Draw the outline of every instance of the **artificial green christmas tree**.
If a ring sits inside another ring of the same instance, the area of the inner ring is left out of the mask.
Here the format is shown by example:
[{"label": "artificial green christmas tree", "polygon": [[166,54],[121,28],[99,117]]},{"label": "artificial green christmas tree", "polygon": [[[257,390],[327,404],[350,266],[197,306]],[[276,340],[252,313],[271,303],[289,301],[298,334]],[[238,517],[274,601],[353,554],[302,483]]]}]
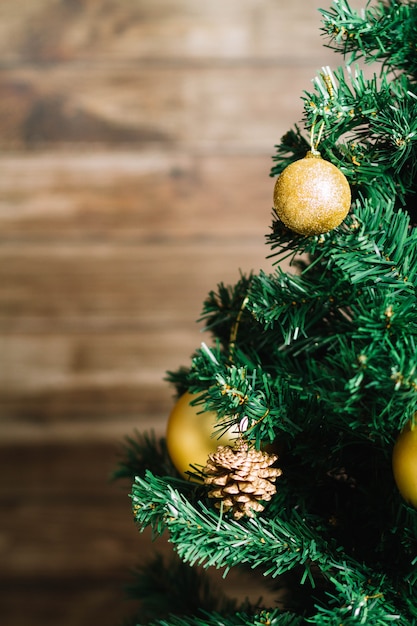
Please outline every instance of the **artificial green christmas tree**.
[{"label": "artificial green christmas tree", "polygon": [[[147,622],[166,626],[256,624],[283,626],[307,624],[343,626],[357,624],[410,626],[417,623],[417,297],[417,193],[417,3],[397,0],[367,5],[360,14],[352,10],[346,0],[334,0],[331,9],[321,11],[329,45],[344,55],[345,67],[319,71],[312,93],[304,93],[304,130],[290,129],[277,147],[272,175],[279,176],[291,164],[303,160],[310,151],[310,162],[276,190],[272,229],[267,237],[276,271],[243,277],[232,288],[221,284],[204,302],[203,316],[210,338],[193,355],[190,366],[168,375],[180,395],[193,393],[191,406],[202,425],[208,413],[218,416],[213,437],[232,431],[235,439],[208,455],[206,463],[191,464],[189,477],[177,472],[169,459],[170,440],[158,442],[147,436],[130,441],[117,474],[133,477],[132,502],[135,519],[140,528],[151,526],[156,536],[166,531],[179,558],[177,565],[168,564],[164,574],[161,562],[138,573],[134,591],[144,602]],[[222,569],[255,568],[285,593],[274,606],[240,606],[210,593],[195,565]],[[332,164],[342,177],[341,188],[333,187],[319,167],[321,160]],[[355,64],[360,57],[378,71],[369,78]],[[282,259],[291,259],[293,272],[284,273],[279,264]],[[347,192],[344,177],[348,182],[348,206],[339,210],[340,197]],[[334,224],[326,214],[339,211]],[[145,623],[139,614],[131,623]]]}]

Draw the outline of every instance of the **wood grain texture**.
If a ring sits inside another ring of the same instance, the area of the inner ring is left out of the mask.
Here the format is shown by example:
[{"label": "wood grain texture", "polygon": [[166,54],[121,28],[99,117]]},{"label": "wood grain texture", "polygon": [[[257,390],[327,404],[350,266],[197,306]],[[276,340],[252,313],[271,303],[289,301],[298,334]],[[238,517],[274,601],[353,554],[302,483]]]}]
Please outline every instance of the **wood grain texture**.
[{"label": "wood grain texture", "polygon": [[[267,176],[272,162],[269,155],[200,153],[183,150],[170,150],[154,147],[139,151],[115,150],[63,151],[0,155],[0,232],[2,245],[20,241],[24,244],[42,243],[59,245],[74,241],[85,242],[93,249],[107,242],[136,245],[146,243],[160,249],[167,242],[199,241],[252,240],[257,248],[269,228],[272,203],[271,188],[274,182]],[[262,248],[258,255],[263,258],[269,250]]]},{"label": "wood grain texture", "polygon": [[[10,92],[25,91],[25,107],[9,107],[3,116],[7,121],[7,128],[1,137],[4,146],[10,148],[43,148],[47,145],[99,143],[106,144],[123,143],[143,147],[155,143],[168,149],[179,146],[193,151],[212,150],[270,154],[273,145],[294,121],[298,121],[302,113],[302,102],[300,96],[295,101],[291,94],[311,88],[310,78],[316,74],[316,66],[309,60],[305,66],[277,66],[266,64],[191,64],[154,64],[114,63],[96,65],[71,63],[55,65],[40,68],[31,66],[4,72],[0,85],[0,94],[6,105]],[[278,119],[271,118],[270,113],[278,101],[280,106]],[[255,84],[257,97],[248,98],[247,94]]]},{"label": "wood grain texture", "polygon": [[[317,0],[309,0],[308,4],[297,0],[289,5],[273,0],[229,0],[226,4],[220,0],[197,5],[193,0],[159,0],[153,1],[131,0],[122,4],[116,0],[63,0],[38,0],[33,4],[23,0],[3,1],[0,12],[1,22],[1,53],[4,60],[10,62],[65,62],[82,59],[105,61],[113,60],[176,59],[275,59],[285,57],[292,61],[313,56],[320,57],[320,49],[317,43],[317,31],[320,26],[318,8],[324,5]],[[289,48],[289,32],[297,34],[297,45]]]},{"label": "wood grain texture", "polygon": [[[268,229],[271,211],[271,179],[267,176],[272,162],[269,156],[241,154],[194,154],[190,152],[152,149],[135,152],[114,149],[81,153],[58,152],[26,153],[0,157],[0,228],[2,244],[17,242],[53,244],[87,241],[92,246],[107,242],[139,245],[145,243],[157,247],[168,241],[247,239],[258,237],[263,238]],[[264,257],[268,251],[263,248],[259,253]]]},{"label": "wood grain texture", "polygon": [[[275,142],[302,117],[302,95],[322,66],[341,63],[320,39],[319,0],[212,0],[203,3],[190,0],[4,0],[0,4],[0,502],[0,620],[9,626],[81,626],[118,624],[129,611],[122,589],[130,568],[153,551],[148,532],[140,536],[130,516],[129,486],[109,484],[108,477],[117,463],[118,444],[136,429],[163,432],[174,392],[164,381],[165,372],[189,363],[190,355],[206,337],[197,321],[205,295],[220,282],[234,283],[242,272],[273,268],[263,239],[270,226],[273,182],[268,176]],[[241,594],[244,587],[232,577],[224,584]],[[258,596],[262,595],[252,574],[246,587]]]}]

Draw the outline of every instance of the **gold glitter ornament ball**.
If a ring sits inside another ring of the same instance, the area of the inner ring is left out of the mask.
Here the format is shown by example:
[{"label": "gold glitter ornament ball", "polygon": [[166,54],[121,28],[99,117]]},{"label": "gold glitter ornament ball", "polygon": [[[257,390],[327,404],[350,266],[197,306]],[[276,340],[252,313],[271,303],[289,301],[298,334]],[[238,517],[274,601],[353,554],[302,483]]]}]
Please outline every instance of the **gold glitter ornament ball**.
[{"label": "gold glitter ornament ball", "polygon": [[209,454],[214,452],[219,445],[227,445],[235,441],[238,435],[232,427],[220,437],[215,432],[215,425],[217,421],[217,413],[210,411],[205,411],[201,405],[191,405],[196,396],[188,392],[181,396],[173,407],[168,419],[166,438],[168,453],[176,469],[186,478],[190,478],[187,472],[192,470],[191,466],[205,466]]},{"label": "gold glitter ornament ball", "polygon": [[308,236],[325,233],[339,225],[345,218],[349,210],[351,202],[351,193],[349,184],[345,176],[335,165],[321,158],[319,153],[308,152],[304,158],[292,163],[284,169],[277,179],[274,190],[274,206],[278,217],[288,228],[299,234]]},{"label": "gold glitter ornament ball", "polygon": [[417,508],[417,427],[416,417],[407,424],[399,435],[393,449],[392,460],[392,467],[395,481],[399,491],[403,498],[407,502],[415,508]]}]

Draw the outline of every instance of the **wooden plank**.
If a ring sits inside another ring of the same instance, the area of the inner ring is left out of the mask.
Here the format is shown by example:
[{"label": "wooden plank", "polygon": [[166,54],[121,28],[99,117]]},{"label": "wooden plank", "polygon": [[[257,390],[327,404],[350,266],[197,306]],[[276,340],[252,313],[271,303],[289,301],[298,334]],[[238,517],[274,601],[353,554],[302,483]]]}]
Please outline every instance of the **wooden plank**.
[{"label": "wooden plank", "polygon": [[93,493],[83,500],[74,496],[55,497],[54,501],[44,500],[38,496],[34,499],[27,493],[12,502],[3,502],[3,511],[7,506],[7,515],[2,526],[2,547],[1,551],[2,567],[2,578],[36,578],[40,570],[47,579],[58,576],[64,579],[82,576],[92,579],[108,578],[110,572],[121,573],[123,568],[133,567],[135,563],[153,550],[149,534],[142,538],[135,527],[127,494],[122,498],[109,497],[98,499]]},{"label": "wooden plank", "polygon": [[212,242],[164,242],[165,245],[101,243],[65,243],[15,245],[11,243],[0,246],[0,326],[6,332],[39,327],[43,320],[51,332],[53,328],[91,329],[96,324],[104,323],[110,328],[139,328],[151,324],[161,327],[175,320],[195,320],[199,315],[203,298],[210,289],[215,289],[218,282],[233,283],[239,278],[239,268],[244,272],[270,267],[272,263],[264,258],[266,249],[259,240],[238,241],[226,239],[215,242],[222,254],[217,254]]},{"label": "wooden plank", "polygon": [[96,623],[102,626],[113,626],[123,623],[123,620],[133,614],[135,607],[134,603],[128,601],[124,592],[124,586],[130,581],[124,576],[114,574],[108,576],[107,580],[93,580],[80,577],[76,579],[67,580],[57,576],[52,578],[40,577],[33,579],[18,578],[18,580],[2,581],[0,592],[0,609],[3,623],[9,626],[21,626],[29,623],[33,626],[91,626]]},{"label": "wooden plank", "polygon": [[[18,421],[52,424],[64,420],[77,421],[96,420],[98,433],[106,420],[125,418],[137,419],[137,428],[142,427],[144,419],[158,429],[163,418],[168,414],[172,404],[173,389],[164,381],[167,370],[176,370],[182,365],[189,366],[192,353],[205,341],[210,345],[211,337],[200,332],[201,325],[181,323],[172,318],[164,323],[145,326],[129,332],[102,328],[100,332],[75,332],[62,327],[52,333],[47,330],[53,323],[49,317],[36,320],[36,325],[44,330],[37,333],[8,332],[0,338],[2,349],[0,397],[0,414],[4,428]],[[74,326],[85,324],[85,319],[66,321]],[[23,318],[19,326],[31,325],[32,320]],[[90,320],[91,326],[98,325],[96,320]],[[123,320],[118,322],[123,327]]]},{"label": "wooden plank", "polygon": [[130,484],[125,481],[110,483],[108,478],[117,465],[120,441],[111,443],[85,441],[13,444],[0,447],[0,499],[3,511],[8,510],[2,518],[2,539],[0,546],[1,571],[0,580],[46,578],[61,577],[65,579],[80,578],[104,580],[128,570],[141,558],[148,558],[154,551],[148,530],[144,535],[139,534],[131,515]]},{"label": "wooden plank", "polygon": [[[2,415],[0,422],[0,436],[3,447],[23,445],[60,445],[64,442],[74,444],[81,443],[114,445],[124,441],[125,437],[139,432],[154,433],[159,437],[165,434],[168,414],[175,400],[173,391],[171,388],[167,394],[167,407],[165,412],[158,415],[152,412],[140,414],[138,409],[128,417],[122,414],[119,406],[107,419],[104,411],[100,419],[97,419],[97,411],[93,414],[93,418],[75,419],[70,414],[69,419],[59,421],[55,419],[49,421],[45,419],[45,412],[39,411],[40,418],[30,419],[30,411],[13,419]],[[20,410],[22,411],[21,397],[18,398]],[[155,389],[154,393],[153,402],[155,399]],[[166,387],[162,391],[167,392]]]},{"label": "wooden plank", "polygon": [[270,153],[271,147],[289,127],[302,118],[302,93],[312,87],[311,82],[320,68],[311,60],[299,67],[262,65],[195,65],[191,66],[115,64],[51,64],[44,67],[26,66],[3,70],[0,76],[0,98],[5,110],[0,109],[0,146],[17,148],[40,147],[55,145],[100,143],[104,145],[127,144],[162,144],[168,147],[185,146],[189,149]]},{"label": "wooden plank", "polygon": [[[202,325],[196,323],[205,297],[221,281],[232,284],[239,278],[238,267],[247,272],[262,266],[267,270],[272,264],[261,257],[262,246],[247,242],[226,241],[218,244],[165,242],[163,246],[101,244],[95,245],[71,244],[3,245],[0,249],[0,311],[2,358],[0,365],[0,414],[4,424],[19,421],[50,423],[66,420],[97,420],[97,425],[116,416],[147,418],[159,429],[171,406],[173,390],[164,381],[166,371],[190,364],[190,356],[203,340],[210,344],[211,336],[201,334]],[[216,246],[222,246],[222,254],[216,255]]]},{"label": "wooden plank", "polygon": [[[54,434],[55,438],[70,436],[76,424],[88,424],[90,434],[100,439],[104,432],[109,437],[121,436],[126,430],[126,418],[130,419],[131,429],[144,430],[151,429],[160,433],[164,431],[165,422],[172,405],[173,390],[163,385],[162,380],[158,384],[130,386],[111,383],[105,386],[92,383],[89,388],[76,387],[48,388],[46,382],[40,391],[31,390],[18,392],[2,391],[0,402],[0,432],[6,440],[21,439],[27,440],[33,436],[33,424],[37,425],[37,436],[44,438]],[[61,422],[71,424],[73,428],[64,428],[51,430],[50,426]],[[120,426],[108,429],[108,425],[113,423],[120,418]],[[39,425],[48,426],[42,430]]]},{"label": "wooden plank", "polygon": [[[262,212],[248,211],[248,219],[241,219],[245,190],[243,179],[260,173],[264,159],[246,157],[217,159],[213,156],[182,161],[186,174],[167,182],[162,196],[173,197],[167,220],[162,209],[153,219],[143,198],[138,201],[140,210],[134,213],[132,207],[138,194],[135,180],[151,195],[157,179],[167,178],[178,157],[161,160],[156,152],[155,164],[147,165],[131,153],[100,155],[37,155],[4,159],[4,177],[1,184],[3,239],[11,239],[0,249],[0,322],[3,330],[2,345],[0,412],[10,429],[10,420],[52,424],[66,420],[108,420],[115,416],[150,418],[159,428],[171,405],[172,390],[163,381],[166,371],[188,363],[191,354],[204,338],[195,322],[200,313],[203,299],[219,282],[233,283],[239,278],[238,269],[270,268],[272,264],[263,257],[269,252],[264,245],[264,223]],[[120,229],[104,227],[97,233],[96,224],[101,218],[101,207],[94,205],[96,219],[85,220],[84,205],[85,193],[108,195],[110,189],[113,197],[111,207],[114,215],[118,215],[117,196],[124,188],[127,200],[121,206],[132,220],[127,230],[122,220]],[[254,189],[246,201],[251,208],[270,192],[272,181],[265,177],[266,184]],[[214,197],[205,197],[195,212],[200,189],[214,190]],[[233,178],[233,189],[215,183],[217,177],[227,179],[230,171]],[[53,208],[71,197],[72,192],[75,198],[57,216]],[[21,168],[33,173],[18,185]],[[211,233],[213,220],[222,225],[218,232]],[[10,213],[7,201],[21,209]],[[151,205],[161,205],[144,191]],[[61,243],[62,232],[68,242],[72,233],[73,243]],[[150,169],[151,181],[141,184]],[[39,217],[37,207],[47,207]],[[54,199],[47,202],[51,187]],[[231,207],[231,217],[223,208]]]},{"label": "wooden plank", "polygon": [[[38,0],[35,4],[20,0],[2,1],[0,9],[0,50],[3,62],[34,60],[40,62],[49,61],[90,60],[96,58],[101,60],[155,58],[255,58],[288,57],[288,43],[292,49],[291,59],[301,60],[319,54],[319,40],[320,17],[317,9],[324,4],[318,0],[293,0],[290,4],[271,0],[229,0],[226,4],[220,0],[197,4],[192,0],[131,0],[125,3],[109,0],[104,4],[84,0],[80,2],[57,2],[53,0]],[[362,7],[364,2],[353,0],[353,4]]]},{"label": "wooden plank", "polygon": [[64,503],[69,498],[83,502],[91,495],[92,501],[109,498],[110,506],[129,508],[128,494],[131,486],[124,481],[111,481],[111,477],[121,458],[125,436],[134,435],[133,430],[122,435],[106,441],[91,437],[82,437],[72,440],[66,438],[61,440],[33,439],[25,441],[5,442],[1,438],[0,453],[0,497],[3,502],[13,503],[19,497],[27,497],[30,503],[60,500]]},{"label": "wooden plank", "polygon": [[[151,325],[143,327],[136,332],[104,330],[88,332],[48,332],[46,320],[44,331],[37,333],[11,334],[1,337],[2,354],[8,364],[7,370],[2,373],[1,389],[19,393],[27,391],[43,392],[46,388],[68,390],[77,387],[81,390],[90,388],[118,387],[127,389],[146,386],[157,388],[164,375],[164,367],[169,369],[175,367],[193,352],[203,340],[210,344],[210,334],[201,334],[201,325],[193,324],[189,326],[175,324],[174,328],[168,325],[164,329]],[[161,363],[161,355],[164,355],[164,363]]]},{"label": "wooden plank", "polygon": [[249,237],[258,237],[262,248],[264,234],[270,230],[273,180],[268,177],[272,162],[270,155],[208,154],[154,148],[148,149],[99,151],[93,148],[87,151],[41,152],[0,155],[0,242],[10,241],[24,245],[29,242],[58,240],[129,241],[138,243],[142,240],[163,246],[166,239],[189,240],[211,240],[232,237],[242,241]]},{"label": "wooden plank", "polygon": [[[145,383],[142,378],[136,385],[129,383],[118,383],[110,379],[106,385],[87,379],[83,380],[84,385],[74,381],[74,377],[69,376],[62,386],[48,385],[48,380],[42,380],[41,389],[1,390],[0,407],[1,433],[6,439],[21,438],[27,439],[33,437],[31,425],[47,425],[46,432],[40,431],[39,436],[48,437],[51,425],[66,421],[72,425],[89,422],[90,432],[102,439],[104,431],[110,437],[114,437],[118,429],[120,436],[125,426],[126,419],[134,420],[133,426],[139,430],[150,428],[159,432],[164,428],[164,423],[172,405],[173,389],[163,382],[163,377],[153,384]],[[106,429],[107,424],[118,419],[122,420],[119,428]],[[177,360],[175,370],[183,363],[189,365],[188,361]],[[71,431],[61,429],[62,436],[68,436]],[[22,433],[20,424],[27,429],[27,433]],[[39,379],[43,378],[41,369]]]},{"label": "wooden plank", "polygon": [[65,420],[75,421],[96,420],[96,430],[100,430],[105,420],[130,417],[137,420],[136,427],[142,427],[144,418],[155,428],[159,427],[160,417],[166,416],[171,407],[174,390],[164,380],[167,370],[176,370],[182,365],[189,365],[191,355],[204,338],[199,332],[200,328],[195,325],[185,328],[176,324],[165,329],[150,328],[132,332],[59,333],[54,335],[46,332],[35,334],[11,334],[1,337],[2,357],[0,392],[0,415],[2,419],[1,430],[14,428],[18,421],[52,424]]}]

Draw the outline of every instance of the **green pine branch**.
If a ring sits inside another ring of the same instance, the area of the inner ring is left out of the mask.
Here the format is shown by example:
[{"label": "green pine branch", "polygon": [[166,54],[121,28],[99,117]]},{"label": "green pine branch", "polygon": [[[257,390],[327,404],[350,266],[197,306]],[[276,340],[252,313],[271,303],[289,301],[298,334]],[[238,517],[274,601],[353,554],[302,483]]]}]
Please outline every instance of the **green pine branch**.
[{"label": "green pine branch", "polygon": [[263,567],[265,574],[275,577],[286,572],[299,565],[304,567],[303,579],[312,579],[311,562],[320,562],[323,571],[331,569],[339,560],[331,556],[331,551],[326,541],[318,547],[316,533],[295,515],[296,522],[277,520],[250,519],[247,523],[240,523],[221,517],[212,510],[207,509],[202,503],[198,503],[196,508],[176,489],[166,481],[147,472],[145,478],[137,478],[132,488],[132,501],[135,518],[140,528],[150,525],[159,535],[167,530],[182,560],[191,565],[203,565],[207,567],[225,568],[225,575],[233,566],[247,564],[251,567]]},{"label": "green pine branch", "polygon": [[345,554],[335,543],[324,539],[313,518],[301,518],[294,509],[287,520],[276,516],[272,519],[255,518],[239,523],[221,516],[206,508],[200,500],[195,507],[172,485],[148,472],[145,478],[137,478],[132,490],[132,499],[135,518],[141,530],[149,524],[159,535],[167,529],[178,554],[185,563],[207,567],[224,568],[224,575],[234,566],[246,564],[253,568],[262,568],[265,575],[274,578],[297,567],[301,567],[301,585],[307,581],[315,588],[314,566],[318,567],[321,573],[333,587],[331,593],[333,600],[326,606],[318,607],[317,617],[311,619],[311,623],[336,623],[319,620],[318,616],[325,613],[332,615],[332,619],[343,614],[345,620],[366,614],[373,624],[388,624],[394,620],[403,625],[407,624],[401,589],[390,583],[387,576],[371,570]]},{"label": "green pine branch", "polygon": [[415,3],[402,0],[391,0],[384,2],[370,3],[360,12],[352,9],[347,0],[334,0],[331,9],[320,9],[323,19],[323,31],[330,39],[328,46],[345,55],[350,54],[349,64],[362,57],[368,62],[381,61],[384,65],[384,69],[388,72],[397,70],[405,71],[411,76],[417,79],[417,7]]},{"label": "green pine branch", "polygon": [[305,622],[302,618],[289,612],[284,612],[278,609],[272,609],[274,610],[262,611],[255,615],[248,614],[240,611],[232,615],[225,615],[213,612],[202,611],[192,616],[180,616],[172,615],[167,619],[152,621],[148,626],[300,626]]},{"label": "green pine branch", "polygon": [[[185,564],[174,553],[169,559],[165,559],[159,554],[151,560],[143,563],[132,571],[132,580],[127,588],[128,596],[138,601],[139,605],[135,615],[130,621],[132,625],[141,622],[148,622],[158,617],[159,619],[166,618],[171,615],[179,615],[184,617],[197,614],[202,611],[217,611],[226,616],[235,614],[237,610],[237,603],[223,594],[221,588],[213,584],[206,571],[196,568],[191,568]],[[244,602],[245,608],[249,609],[249,602]]]},{"label": "green pine branch", "polygon": [[323,157],[337,165],[351,183],[355,198],[361,193],[369,198],[381,199],[389,202],[392,197],[398,197],[402,203],[408,193],[414,192],[417,154],[417,98],[414,88],[405,75],[393,83],[384,72],[379,78],[375,75],[370,79],[365,78],[363,71],[349,66],[333,71],[325,67],[314,82],[315,91],[304,93],[304,122],[311,135],[308,140],[301,135],[298,129],[284,136],[273,159],[276,163],[271,170],[271,176],[276,176],[291,162],[302,157],[319,136],[321,141],[317,146]]},{"label": "green pine branch", "polygon": [[[373,203],[370,199],[355,203],[353,210],[353,220],[346,223],[348,227],[337,230],[327,236],[331,243],[324,248],[330,267],[334,262],[351,284],[361,288],[372,283],[382,288],[395,287],[397,292],[413,294],[415,289],[417,266],[417,233],[410,229],[410,218],[404,210],[395,211],[392,201]],[[318,251],[323,255],[320,244],[313,244],[311,251],[314,255]]]},{"label": "green pine branch", "polygon": [[249,291],[252,279],[252,273],[248,276],[242,275],[239,281],[233,286],[228,286],[223,283],[219,283],[217,287],[217,291],[210,291],[203,304],[203,309],[201,317],[199,321],[203,321],[205,325],[204,330],[212,333],[215,337],[226,349],[230,349],[231,329],[238,318],[241,326],[245,325],[245,318],[244,303]]},{"label": "green pine branch", "polygon": [[178,476],[178,474],[170,460],[167,450],[165,438],[157,438],[152,431],[151,433],[137,433],[133,436],[127,436],[120,449],[118,465],[112,475],[113,480],[117,480],[127,478],[133,481],[136,476],[143,476],[147,470],[165,475]]},{"label": "green pine branch", "polygon": [[[277,450],[282,471],[277,492],[260,517],[239,521],[215,512],[203,486],[179,479],[168,463],[165,445],[148,440],[130,440],[118,476],[137,476],[132,490],[133,513],[140,528],[151,526],[156,535],[167,530],[181,560],[187,565],[228,569],[244,565],[261,570],[268,578],[294,577],[296,590],[306,595],[292,611],[248,612],[242,610],[223,615],[223,610],[206,606],[190,615],[165,616],[152,624],[163,626],[187,626],[191,624],[253,624],[339,626],[366,624],[384,626],[417,624],[417,604],[414,587],[417,582],[417,518],[415,510],[403,502],[395,486],[391,466],[391,449],[400,428],[417,413],[417,274],[417,246],[415,196],[417,189],[417,3],[394,0],[367,6],[361,13],[352,10],[346,0],[334,0],[331,10],[322,10],[324,29],[336,51],[350,56],[346,69],[323,68],[314,81],[314,88],[303,95],[305,131],[291,129],[278,144],[271,175],[278,175],[288,163],[304,156],[311,144],[345,173],[352,187],[353,201],[350,215],[341,226],[320,236],[304,237],[289,231],[275,218],[268,240],[275,263],[289,259],[295,274],[280,270],[242,277],[233,288],[222,284],[207,296],[201,317],[214,342],[209,348],[204,342],[192,357],[191,364],[167,375],[178,391],[196,392],[201,409],[218,412],[216,433],[239,424],[257,448],[271,443]],[[367,62],[379,61],[379,73],[367,78],[364,71],[350,67],[362,55]],[[145,593],[159,592],[157,579]]]}]

